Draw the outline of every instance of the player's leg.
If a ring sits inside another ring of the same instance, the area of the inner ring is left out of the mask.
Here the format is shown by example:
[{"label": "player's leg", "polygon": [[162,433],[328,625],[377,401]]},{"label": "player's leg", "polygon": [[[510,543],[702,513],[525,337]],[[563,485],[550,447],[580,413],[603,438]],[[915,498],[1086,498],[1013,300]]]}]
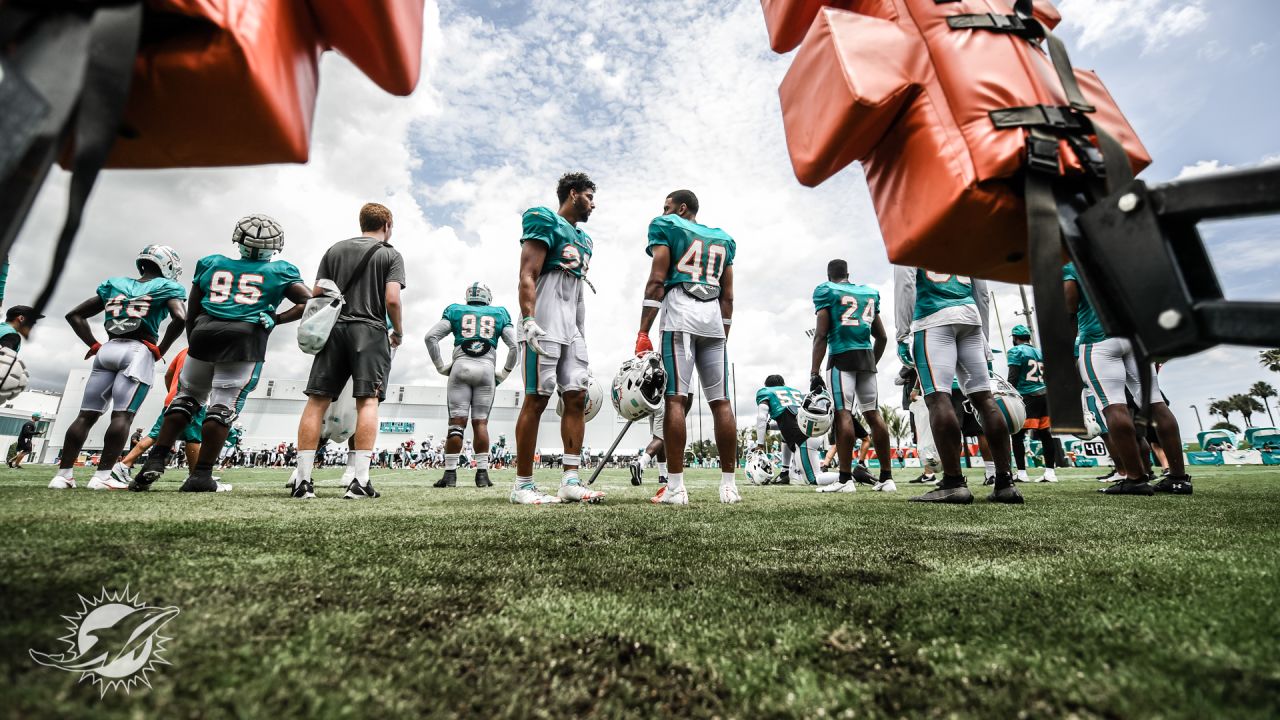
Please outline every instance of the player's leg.
[{"label": "player's leg", "polygon": [[[1159,387],[1157,375],[1153,367],[1150,373],[1150,387],[1142,388],[1135,355],[1131,350],[1125,356],[1127,383],[1135,398],[1143,397],[1142,392],[1134,392],[1145,390],[1145,395],[1150,407],[1150,420],[1154,427],[1154,431],[1161,447],[1181,448],[1180,428],[1177,419],[1164,401]],[[1184,459],[1180,452],[1163,453],[1161,465],[1167,465],[1168,475],[1161,479],[1153,488],[1158,493],[1189,495],[1193,493],[1191,477],[1186,474]]]},{"label": "player's leg", "polygon": [[866,421],[879,466],[879,481],[873,489],[877,491],[897,491],[892,479],[891,442],[888,428],[879,410],[878,399],[877,376],[876,372],[856,372],[853,377],[858,409]]},{"label": "player's leg", "polygon": [[515,432],[516,448],[516,475],[510,495],[510,502],[518,504],[543,504],[560,502],[558,497],[544,493],[537,488],[533,477],[535,456],[538,452],[538,431],[540,421],[556,385],[556,372],[559,356],[563,349],[560,345],[544,341],[542,345],[544,352],[539,355],[527,342],[522,344],[522,370],[524,382],[525,397],[517,420]]},{"label": "player's leg", "polygon": [[962,440],[960,423],[952,403],[950,385],[955,376],[957,359],[956,326],[947,325],[916,331],[913,341],[913,353],[925,402],[929,413],[930,428],[944,476],[936,488],[920,496],[914,497],[910,501],[964,504],[972,503],[972,496],[961,470],[960,449]]},{"label": "player's leg", "polygon": [[[232,486],[215,481],[212,473],[220,452],[238,415],[237,409],[257,385],[262,369],[262,363],[251,361],[215,362],[211,389],[200,433],[200,451],[180,492],[221,492],[230,490]],[[187,446],[192,446],[192,437],[188,437]]]},{"label": "player's leg", "polygon": [[485,361],[481,364],[483,372],[478,385],[473,388],[470,414],[473,433],[473,447],[475,455],[476,470],[474,480],[477,487],[489,487],[493,485],[488,476],[490,464],[490,438],[488,430],[488,420],[496,390],[495,368],[492,362]]},{"label": "player's leg", "polygon": [[590,376],[590,371],[585,342],[581,337],[562,349],[556,371],[556,380],[563,403],[563,414],[561,418],[562,454],[562,477],[557,496],[564,502],[599,502],[606,496],[603,491],[591,489],[580,481],[579,471],[582,464],[586,421],[585,413]]},{"label": "player's leg", "polygon": [[988,501],[1012,504],[1022,504],[1024,500],[1014,483],[1014,478],[1011,472],[1011,444],[1009,428],[1004,414],[997,403],[991,389],[990,373],[987,363],[988,348],[981,330],[978,326],[966,326],[957,334],[957,373],[962,387],[977,415],[987,446],[983,449],[984,459],[990,457],[995,463],[994,490],[988,497]]},{"label": "player's leg", "polygon": [[57,473],[48,485],[49,489],[69,489],[75,487],[73,472],[75,462],[92,427],[110,404],[112,388],[115,378],[115,370],[104,366],[101,357],[95,356],[90,375],[87,380],[82,399],[80,412],[69,426],[65,434]]},{"label": "player's leg", "polygon": [[683,505],[688,503],[688,495],[684,483],[684,452],[687,441],[685,422],[686,414],[685,397],[690,388],[694,364],[688,334],[664,330],[661,334],[660,352],[667,379],[664,402],[663,438],[669,470],[667,488],[654,497],[652,501],[668,504]]},{"label": "player's leg", "polygon": [[694,361],[703,393],[711,412],[721,474],[719,495],[722,503],[739,503],[741,498],[737,488],[735,478],[737,462],[737,429],[732,407],[728,397],[729,379],[729,367],[725,338],[693,337]]},{"label": "player's leg", "polygon": [[456,487],[457,470],[460,454],[463,446],[466,426],[471,413],[473,388],[468,379],[470,369],[467,358],[459,357],[453,364],[446,387],[446,396],[449,419],[446,435],[444,455],[444,474],[432,485],[437,488],[445,488]]},{"label": "player's leg", "polygon": [[836,445],[840,483],[854,482],[855,461],[854,449],[857,442],[858,428],[852,413],[857,409],[856,374],[829,367],[827,373],[828,386],[833,398],[833,405],[835,409],[834,426],[836,434]]},{"label": "player's leg", "polygon": [[1153,490],[1147,481],[1145,465],[1142,461],[1136,426],[1124,396],[1127,377],[1123,358],[1128,350],[1127,341],[1111,338],[1098,343],[1081,345],[1079,362],[1082,377],[1089,386],[1101,407],[1110,438],[1111,455],[1125,478],[1100,491],[1107,494],[1122,495],[1151,495]]},{"label": "player's leg", "polygon": [[1028,478],[1027,474],[1026,451],[1025,439],[1027,434],[1026,427],[1011,435],[1011,440],[1013,452],[1013,459],[1014,463],[1017,468],[1017,480],[1026,482]]},{"label": "player's leg", "polygon": [[141,471],[130,486],[131,490],[146,491],[164,472],[172,448],[182,431],[203,408],[212,390],[215,364],[188,356],[179,375],[179,390],[164,413],[164,418],[154,444]]}]

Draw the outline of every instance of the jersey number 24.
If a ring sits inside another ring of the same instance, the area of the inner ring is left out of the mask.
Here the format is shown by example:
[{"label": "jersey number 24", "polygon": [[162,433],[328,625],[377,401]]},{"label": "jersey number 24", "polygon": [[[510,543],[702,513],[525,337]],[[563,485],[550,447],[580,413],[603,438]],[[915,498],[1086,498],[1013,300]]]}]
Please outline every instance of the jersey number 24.
[{"label": "jersey number 24", "polygon": [[867,301],[860,314],[858,300],[856,296],[849,295],[842,298],[841,303],[845,308],[841,315],[841,325],[846,326],[858,326],[863,323],[870,324],[874,322],[875,316],[875,304],[872,300]]}]

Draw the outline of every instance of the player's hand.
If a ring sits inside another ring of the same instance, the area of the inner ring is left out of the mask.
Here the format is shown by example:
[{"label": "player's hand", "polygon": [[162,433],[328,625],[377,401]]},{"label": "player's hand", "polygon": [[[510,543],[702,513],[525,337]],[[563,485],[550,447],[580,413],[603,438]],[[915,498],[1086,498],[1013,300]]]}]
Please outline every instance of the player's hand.
[{"label": "player's hand", "polygon": [[96,355],[101,347],[101,343],[95,341],[89,348],[84,357],[86,360]]},{"label": "player's hand", "polygon": [[541,328],[533,317],[524,317],[521,322],[521,330],[525,342],[539,355],[545,354],[539,339],[547,334],[545,330]]},{"label": "player's hand", "polygon": [[653,345],[647,333],[642,331],[638,333],[635,346],[635,355],[639,356],[649,352],[653,352]]},{"label": "player's hand", "polygon": [[269,312],[263,312],[259,314],[258,322],[268,331],[270,331],[276,326],[276,320],[273,314]]},{"label": "player's hand", "polygon": [[510,375],[510,371],[504,368],[498,371],[495,375],[495,384],[499,385]]},{"label": "player's hand", "polygon": [[820,373],[812,373],[810,381],[810,393],[816,393],[824,391],[826,388],[825,382]]},{"label": "player's hand", "polygon": [[403,338],[402,334],[393,330],[388,335],[391,348],[397,348],[401,345]]},{"label": "player's hand", "polygon": [[446,376],[450,374],[452,363],[450,360],[450,362],[446,362],[439,365],[438,364],[436,368],[439,374]]},{"label": "player's hand", "polygon": [[910,367],[915,367],[909,345],[903,342],[899,342],[897,350],[898,356],[903,365]]}]

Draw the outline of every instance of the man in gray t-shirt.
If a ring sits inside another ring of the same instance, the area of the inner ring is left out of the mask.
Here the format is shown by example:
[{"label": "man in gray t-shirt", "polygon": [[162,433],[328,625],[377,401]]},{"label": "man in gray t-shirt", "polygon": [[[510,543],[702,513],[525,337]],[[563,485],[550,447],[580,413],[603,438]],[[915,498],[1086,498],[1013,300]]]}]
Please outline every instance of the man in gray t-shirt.
[{"label": "man in gray t-shirt", "polygon": [[[367,479],[371,453],[377,433],[379,400],[384,391],[390,368],[392,349],[399,346],[402,336],[400,291],[406,286],[403,258],[389,243],[392,233],[392,215],[383,205],[368,203],[360,211],[361,236],[336,243],[322,256],[316,280],[328,280],[344,291],[345,305],[323,349],[315,356],[305,393],[309,397],[299,424],[297,473],[289,488],[294,498],[315,498],[311,472],[323,422],[333,400],[339,396],[350,379],[356,404],[357,419],[353,450],[348,456],[346,499],[373,498],[379,496]],[[359,269],[366,256],[370,257],[364,269]]]}]

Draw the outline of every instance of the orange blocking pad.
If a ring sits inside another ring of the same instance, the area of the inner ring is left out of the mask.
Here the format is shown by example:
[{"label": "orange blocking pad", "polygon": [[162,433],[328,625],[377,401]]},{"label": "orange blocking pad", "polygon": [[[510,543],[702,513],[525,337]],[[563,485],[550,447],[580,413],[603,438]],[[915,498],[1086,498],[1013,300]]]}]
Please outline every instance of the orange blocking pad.
[{"label": "orange blocking pad", "polygon": [[342,53],[386,92],[402,96],[411,94],[418,82],[421,66],[424,0],[310,0],[321,35],[329,46]]}]

